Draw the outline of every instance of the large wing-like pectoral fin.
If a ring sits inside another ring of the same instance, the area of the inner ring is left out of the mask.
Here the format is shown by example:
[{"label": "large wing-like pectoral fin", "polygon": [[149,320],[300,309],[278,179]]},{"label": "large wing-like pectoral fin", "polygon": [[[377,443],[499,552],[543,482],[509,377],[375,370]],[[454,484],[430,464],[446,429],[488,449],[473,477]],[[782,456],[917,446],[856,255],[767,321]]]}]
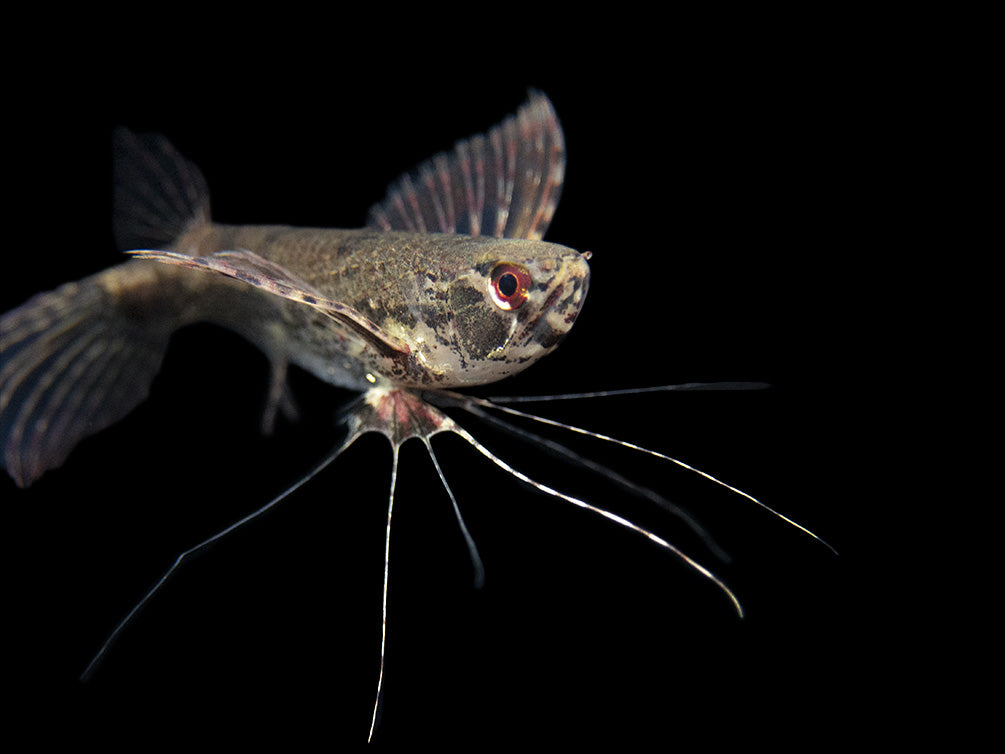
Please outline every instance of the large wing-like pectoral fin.
[{"label": "large wing-like pectoral fin", "polygon": [[454,233],[540,240],[549,225],[558,202],[565,166],[563,133],[548,97],[532,91],[527,102],[515,113],[486,133],[457,143],[453,151],[439,154],[393,183],[384,200],[371,208],[368,226],[384,230]]},{"label": "large wing-like pectoral fin", "polygon": [[155,250],[135,250],[126,252],[137,259],[146,259],[177,266],[214,272],[240,281],[278,296],[301,303],[321,311],[337,322],[347,327],[382,353],[390,355],[394,353],[407,354],[411,351],[407,344],[387,332],[356,309],[344,303],[328,298],[285,268],[249,251],[224,251],[204,256],[195,257],[175,252]]}]

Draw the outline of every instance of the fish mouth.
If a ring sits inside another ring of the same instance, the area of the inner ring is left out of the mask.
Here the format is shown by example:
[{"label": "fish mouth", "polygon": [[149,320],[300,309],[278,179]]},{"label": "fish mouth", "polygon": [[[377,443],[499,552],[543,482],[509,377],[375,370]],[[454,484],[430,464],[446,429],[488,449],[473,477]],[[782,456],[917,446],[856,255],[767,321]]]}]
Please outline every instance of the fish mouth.
[{"label": "fish mouth", "polygon": [[545,350],[553,349],[567,334],[578,316],[588,290],[590,270],[586,260],[587,256],[574,252],[567,256],[550,282],[547,297],[534,316],[524,327],[525,342],[532,341]]}]

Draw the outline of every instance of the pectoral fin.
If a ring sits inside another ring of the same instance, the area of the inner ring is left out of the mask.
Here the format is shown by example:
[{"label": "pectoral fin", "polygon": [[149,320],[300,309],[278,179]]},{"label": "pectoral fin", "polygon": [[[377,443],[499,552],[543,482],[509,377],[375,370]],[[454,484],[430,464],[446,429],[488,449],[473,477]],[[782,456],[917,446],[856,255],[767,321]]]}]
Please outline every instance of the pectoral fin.
[{"label": "pectoral fin", "polygon": [[285,268],[249,251],[224,251],[204,256],[195,257],[174,252],[154,250],[135,250],[126,252],[137,259],[147,259],[178,266],[215,272],[243,282],[278,296],[302,303],[323,312],[332,319],[350,329],[380,352],[388,355],[410,353],[410,348],[406,343],[390,334],[353,307],[326,297]]}]

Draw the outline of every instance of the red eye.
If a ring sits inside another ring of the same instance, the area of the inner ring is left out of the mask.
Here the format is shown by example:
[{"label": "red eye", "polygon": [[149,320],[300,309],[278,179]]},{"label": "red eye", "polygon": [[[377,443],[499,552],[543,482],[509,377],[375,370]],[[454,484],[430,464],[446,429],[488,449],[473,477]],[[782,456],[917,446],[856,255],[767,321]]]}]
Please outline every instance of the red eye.
[{"label": "red eye", "polygon": [[490,289],[494,303],[504,310],[508,311],[517,309],[527,300],[532,282],[530,274],[523,266],[511,263],[498,263],[492,271]]}]

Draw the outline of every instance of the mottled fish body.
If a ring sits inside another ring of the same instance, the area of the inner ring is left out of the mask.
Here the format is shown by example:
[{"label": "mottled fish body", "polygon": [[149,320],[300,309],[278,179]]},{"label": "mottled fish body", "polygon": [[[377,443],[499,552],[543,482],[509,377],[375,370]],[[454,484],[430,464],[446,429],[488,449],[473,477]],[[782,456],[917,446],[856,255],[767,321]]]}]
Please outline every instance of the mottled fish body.
[{"label": "mottled fish body", "polygon": [[448,388],[492,382],[518,372],[554,349],[575,321],[588,287],[589,269],[583,254],[540,240],[553,212],[565,167],[561,132],[548,99],[536,93],[515,117],[418,168],[419,190],[407,175],[371,213],[371,228],[348,230],[214,224],[210,219],[208,189],[200,171],[161,137],[119,131],[116,142],[116,238],[121,248],[139,258],[34,298],[0,318],[0,462],[21,487],[62,462],[78,441],[121,418],[145,398],[173,331],[203,320],[229,327],[257,345],[271,360],[273,380],[263,425],[271,428],[275,411],[284,404],[286,365],[295,363],[331,384],[352,388]]},{"label": "mottled fish body", "polygon": [[[400,231],[307,229],[275,226],[210,226],[183,235],[176,247],[189,257],[209,256],[230,249],[256,249],[256,255],[287,273],[246,265],[233,274],[262,275],[274,283],[285,280],[304,293],[269,326],[275,295],[266,291],[258,338],[265,352],[288,351],[288,359],[332,383],[363,390],[373,385],[444,388],[493,382],[518,372],[555,348],[575,320],[588,286],[589,268],[583,256],[571,249],[542,241]],[[533,280],[520,307],[505,308],[495,301],[497,277],[511,268]],[[333,320],[324,310],[302,305],[302,299],[339,301],[377,327],[381,335],[375,338],[355,320]],[[206,316],[222,322],[227,311],[206,311]],[[230,318],[223,323],[235,330],[243,324]]]},{"label": "mottled fish body", "polygon": [[[383,690],[390,535],[400,445],[412,437],[423,441],[454,509],[480,584],[483,566],[429,441],[436,433],[454,432],[502,470],[541,491],[630,530],[673,555],[720,589],[741,616],[739,600],[713,573],[666,540],[622,516],[534,480],[493,453],[445,413],[446,408],[462,409],[540,447],[568,458],[684,520],[716,555],[722,552],[688,514],[658,494],[557,443],[502,420],[501,414],[553,425],[668,460],[767,508],[748,494],[659,452],[451,390],[496,381],[517,373],[553,350],[573,326],[589,287],[588,255],[541,240],[554,213],[564,174],[563,136],[552,106],[544,96],[534,92],[515,116],[435,157],[394,183],[384,201],[372,207],[367,228],[346,230],[216,224],[210,218],[208,189],[201,173],[161,137],[118,133],[115,190],[116,242],[135,259],[35,297],[0,317],[0,463],[19,486],[26,486],[62,463],[78,442],[123,417],[146,397],[173,332],[190,322],[211,321],[234,330],[259,347],[270,360],[272,379],[262,426],[271,429],[276,412],[292,405],[286,386],[287,366],[295,363],[330,383],[363,391],[346,413],[347,438],[331,455],[283,493],[218,533],[186,550],[118,624],[85,671],[89,675],[124,628],[187,557],[272,508],[334,460],[361,435],[375,431],[391,440],[393,459],[384,544],[384,579],[380,669],[370,731],[372,737]],[[689,389],[708,386],[685,385],[651,389]]]}]

